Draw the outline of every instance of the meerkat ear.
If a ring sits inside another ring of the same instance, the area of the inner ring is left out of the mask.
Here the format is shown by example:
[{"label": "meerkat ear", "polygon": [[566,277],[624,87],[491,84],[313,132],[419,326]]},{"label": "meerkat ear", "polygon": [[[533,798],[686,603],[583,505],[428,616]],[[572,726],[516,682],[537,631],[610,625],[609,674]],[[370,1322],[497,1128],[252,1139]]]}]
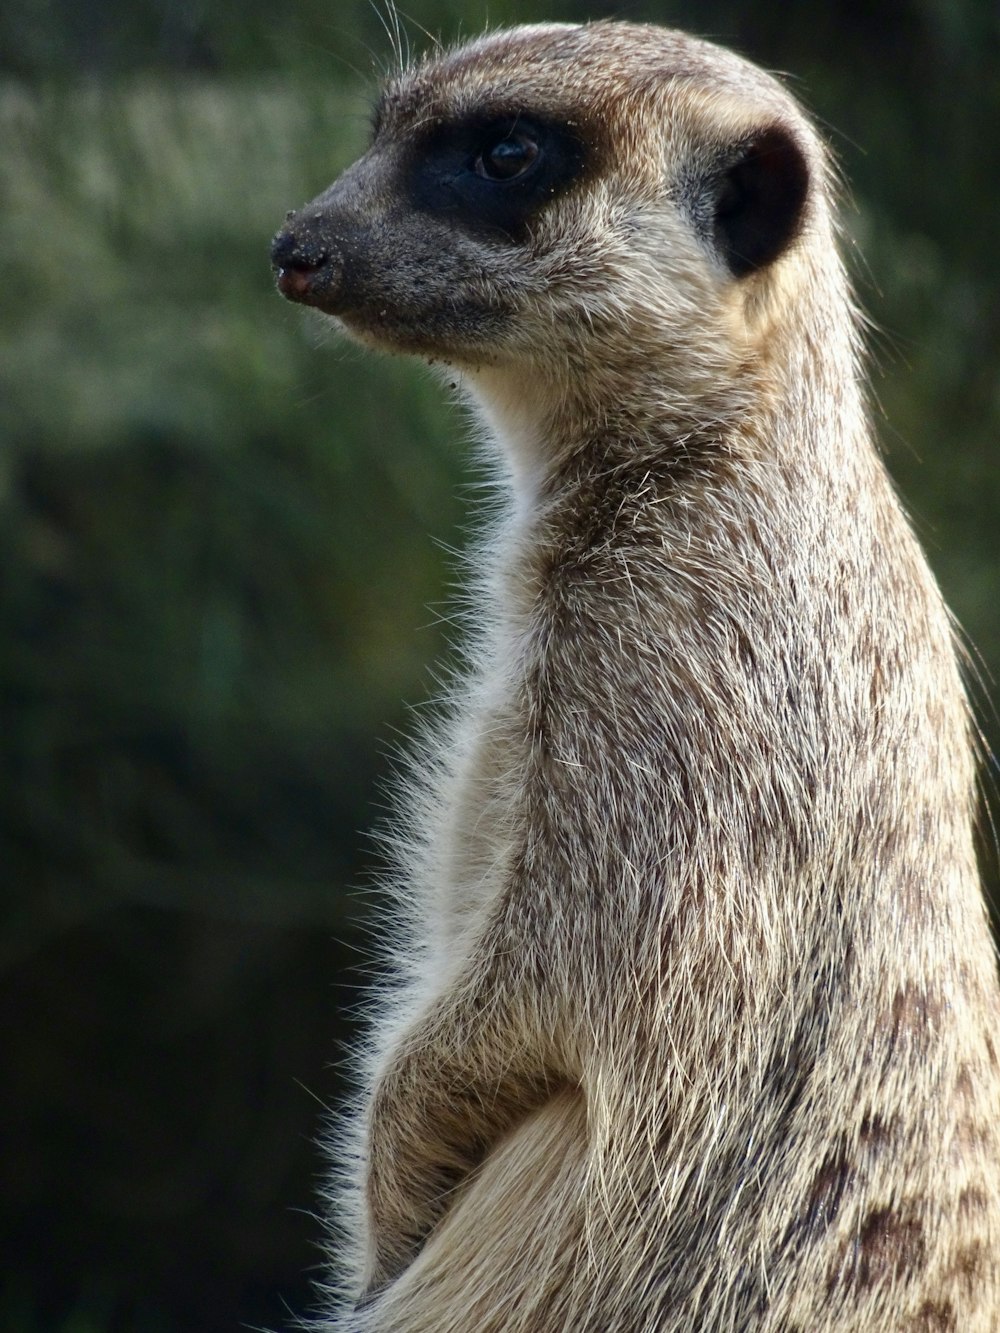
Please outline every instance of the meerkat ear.
[{"label": "meerkat ear", "polygon": [[716,180],[713,225],[715,243],[733,275],[739,278],[768,266],[782,254],[797,237],[802,221],[809,182],[809,169],[803,149],[789,130],[779,124],[759,131],[736,146],[733,156]]}]

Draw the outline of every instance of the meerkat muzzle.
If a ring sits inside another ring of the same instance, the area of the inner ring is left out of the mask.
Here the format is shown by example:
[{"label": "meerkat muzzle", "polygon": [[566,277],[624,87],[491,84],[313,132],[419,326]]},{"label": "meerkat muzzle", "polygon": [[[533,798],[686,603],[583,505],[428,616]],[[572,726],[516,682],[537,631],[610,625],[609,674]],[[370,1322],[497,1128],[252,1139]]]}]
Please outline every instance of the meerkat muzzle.
[{"label": "meerkat muzzle", "polygon": [[[324,240],[305,229],[287,226],[272,239],[271,260],[279,292],[290,301],[327,308],[335,301],[343,272],[343,263],[339,254]],[[286,219],[286,223],[294,222],[295,214]]]}]

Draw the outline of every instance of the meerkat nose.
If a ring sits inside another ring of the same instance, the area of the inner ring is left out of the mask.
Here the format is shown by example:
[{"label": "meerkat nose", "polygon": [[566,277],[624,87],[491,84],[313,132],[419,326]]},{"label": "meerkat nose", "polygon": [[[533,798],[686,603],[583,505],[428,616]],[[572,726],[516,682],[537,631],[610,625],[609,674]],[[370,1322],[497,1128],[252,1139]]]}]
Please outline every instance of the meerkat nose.
[{"label": "meerkat nose", "polygon": [[327,292],[336,281],[335,272],[340,264],[316,234],[287,227],[274,236],[271,247],[271,262],[275,272],[278,291],[289,300],[302,303],[314,303],[321,292]]}]

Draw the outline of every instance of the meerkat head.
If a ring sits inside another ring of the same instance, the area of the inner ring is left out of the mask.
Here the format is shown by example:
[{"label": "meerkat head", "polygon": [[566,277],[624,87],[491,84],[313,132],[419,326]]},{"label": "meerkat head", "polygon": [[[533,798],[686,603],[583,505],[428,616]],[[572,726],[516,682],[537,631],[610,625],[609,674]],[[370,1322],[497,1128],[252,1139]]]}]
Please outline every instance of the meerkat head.
[{"label": "meerkat head", "polygon": [[528,378],[566,385],[651,355],[689,401],[718,390],[722,372],[746,359],[748,338],[766,326],[769,294],[815,224],[823,150],[794,102],[774,80],[728,52],[678,33],[634,24],[601,23],[583,26],[540,25],[499,32],[426,60],[389,82],[377,104],[371,148],[324,193],[287,219],[271,248],[280,292],[333,316],[362,341],[423,356],[521,392]]}]

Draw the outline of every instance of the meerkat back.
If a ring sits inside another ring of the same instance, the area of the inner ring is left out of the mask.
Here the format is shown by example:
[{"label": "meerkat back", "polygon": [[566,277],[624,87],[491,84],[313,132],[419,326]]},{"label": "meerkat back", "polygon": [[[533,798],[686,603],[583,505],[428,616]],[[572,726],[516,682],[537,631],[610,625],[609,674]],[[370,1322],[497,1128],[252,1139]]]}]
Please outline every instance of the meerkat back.
[{"label": "meerkat back", "polygon": [[831,175],[823,145],[779,83],[730,53],[673,31],[619,23],[515,28],[433,56],[389,81],[377,106],[372,147],[321,196],[287,219],[271,250],[282,294],[332,316],[364,344],[414,354],[457,374],[505,465],[506,513],[482,545],[473,667],[411,774],[396,876],[396,979],[379,998],[353,1132],[335,1147],[343,1179],[332,1204],[341,1268],[325,1328],[356,1333],[564,1333],[981,1331],[1000,1328],[1000,1094],[997,975],[975,859],[973,737],[947,612],[872,445],[860,380],[857,321],[837,250]]}]

